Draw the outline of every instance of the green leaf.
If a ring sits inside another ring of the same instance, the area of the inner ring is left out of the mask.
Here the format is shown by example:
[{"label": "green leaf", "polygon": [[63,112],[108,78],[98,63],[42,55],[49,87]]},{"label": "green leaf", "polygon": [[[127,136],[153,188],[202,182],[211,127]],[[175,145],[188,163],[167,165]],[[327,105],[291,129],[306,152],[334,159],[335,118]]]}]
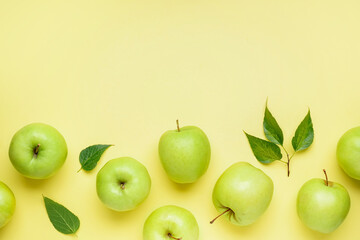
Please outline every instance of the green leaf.
[{"label": "green leaf", "polygon": [[293,148],[295,151],[299,151],[303,150],[307,148],[312,144],[314,136],[314,133],[313,126],[310,114],[310,109],[307,114],[296,130],[295,135],[292,139],[292,144]]},{"label": "green leaf", "polygon": [[81,151],[79,158],[80,163],[82,167],[81,168],[79,171],[82,169],[89,171],[95,168],[100,158],[107,148],[114,145],[108,145],[96,144],[98,145],[93,145],[86,148]]},{"label": "green leaf", "polygon": [[80,222],[79,218],[62,205],[44,196],[43,197],[48,216],[55,229],[64,234],[72,234],[76,233],[80,226]]},{"label": "green leaf", "polygon": [[244,132],[246,135],[254,155],[255,155],[256,159],[262,163],[267,164],[272,162],[276,160],[281,160],[282,156],[279,146],[271,142],[255,137]]},{"label": "green leaf", "polygon": [[263,123],[263,127],[266,138],[273,143],[283,145],[283,133],[276,120],[271,113],[268,108],[266,103],[266,106]]}]

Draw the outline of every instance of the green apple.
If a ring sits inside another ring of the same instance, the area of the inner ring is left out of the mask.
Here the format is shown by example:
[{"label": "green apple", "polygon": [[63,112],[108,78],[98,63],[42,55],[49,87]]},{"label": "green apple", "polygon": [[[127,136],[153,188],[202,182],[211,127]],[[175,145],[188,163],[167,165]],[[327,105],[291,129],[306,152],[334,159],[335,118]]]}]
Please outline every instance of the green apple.
[{"label": "green apple", "polygon": [[326,178],[325,180],[316,178],[308,181],[301,187],[297,197],[297,212],[301,221],[309,228],[322,233],[328,233],[332,232],[339,227],[346,217],[350,208],[350,198],[348,192],[342,185],[328,180],[325,169],[324,171]]},{"label": "green apple", "polygon": [[177,130],[171,130],[167,131],[161,136],[159,144],[159,154],[162,165],[170,179],[178,183],[193,183],[205,173],[208,168],[211,153],[209,140],[204,132],[200,128],[193,126],[188,126],[180,128],[177,120]]},{"label": "green apple", "polygon": [[180,207],[171,205],[167,205],[159,208],[152,212],[145,222],[143,230],[143,240],[169,240],[173,239],[178,240],[198,240],[199,236],[199,229],[198,224],[195,218],[190,211]]},{"label": "green apple", "polygon": [[236,225],[245,226],[253,223],[263,214],[268,207],[271,201],[274,187],[271,178],[268,176],[261,170],[246,162],[238,162],[229,167],[220,177],[217,181],[213,190],[212,198],[214,206],[220,214],[209,223],[212,223],[219,217],[223,215],[232,223]]},{"label": "green apple", "polygon": [[51,177],[59,170],[66,160],[67,154],[67,146],[64,137],[54,128],[46,124],[40,123],[32,123],[22,128],[16,132],[11,141],[9,151],[9,156],[12,163],[16,170],[26,177],[34,179],[45,179]]},{"label": "green apple", "polygon": [[100,200],[109,208],[116,211],[126,211],[134,209],[146,199],[149,194],[151,186],[151,180],[148,172],[144,165],[143,165],[138,161],[129,157],[122,157],[108,161],[97,174],[96,185],[97,194]]},{"label": "green apple", "polygon": [[13,193],[7,185],[0,181],[0,228],[4,227],[11,219],[14,213],[16,205],[16,202],[15,197]]},{"label": "green apple", "polygon": [[355,179],[360,180],[360,127],[356,127],[349,130],[341,137],[338,143],[337,148],[337,157],[338,163],[343,170],[344,170],[347,175]]}]

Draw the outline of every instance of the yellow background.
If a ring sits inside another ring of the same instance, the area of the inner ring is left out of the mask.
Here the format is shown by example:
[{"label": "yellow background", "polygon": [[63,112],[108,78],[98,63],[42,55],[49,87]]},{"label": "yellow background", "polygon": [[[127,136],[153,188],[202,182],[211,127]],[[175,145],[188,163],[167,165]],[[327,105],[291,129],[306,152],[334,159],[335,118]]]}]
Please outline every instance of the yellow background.
[{"label": "yellow background", "polygon": [[[135,240],[142,239],[142,227],[147,216],[156,208],[166,204],[175,204],[189,209],[196,217],[200,227],[201,240],[218,239],[353,239],[358,236],[360,217],[360,184],[345,175],[337,165],[335,156],[337,140],[349,128],[359,125],[360,113],[359,109],[360,5],[359,1],[228,1],[165,0],[141,1],[76,1],[0,0],[0,152],[1,156],[0,179],[11,187],[17,197],[17,208],[12,222],[0,231],[0,240],[35,239],[77,239],[57,233],[49,221],[42,200],[43,194],[63,204],[81,218],[78,240],[117,239]],[[217,213],[211,202],[212,189],[217,179],[226,168],[238,161],[247,161],[265,171],[274,180],[275,190],[270,207],[256,223],[247,227],[237,227],[222,219],[210,226],[209,222]],[[19,175],[11,165],[7,153],[11,138],[18,129],[31,122],[44,122],[56,127],[66,138],[69,150],[67,161],[57,175],[46,181],[28,180]],[[187,186],[176,185],[168,179],[159,162],[157,151],[158,140],[164,131],[175,128],[175,119],[180,119],[180,125],[197,125],[207,133],[212,147],[212,157],[208,171],[197,183]],[[307,229],[296,216],[295,202],[297,193],[303,182],[315,177],[323,177],[322,168],[327,168],[329,179],[343,184],[350,192],[352,204],[348,217],[336,231],[329,235],[322,235]],[[121,156],[131,156],[142,162],[148,169],[152,178],[152,188],[148,199],[133,212],[119,213],[106,209],[97,198],[95,188],[96,173],[108,160]],[[291,150],[290,139],[310,106],[315,130],[315,139],[311,148],[293,158],[290,179],[286,175],[286,166],[279,162],[266,166],[256,162],[242,130],[263,137],[262,122],[265,101],[268,96],[270,109],[284,130],[286,145]],[[89,173],[84,172],[76,173],[79,168],[78,155],[84,147],[98,143],[116,144],[105,153],[96,169]]]}]

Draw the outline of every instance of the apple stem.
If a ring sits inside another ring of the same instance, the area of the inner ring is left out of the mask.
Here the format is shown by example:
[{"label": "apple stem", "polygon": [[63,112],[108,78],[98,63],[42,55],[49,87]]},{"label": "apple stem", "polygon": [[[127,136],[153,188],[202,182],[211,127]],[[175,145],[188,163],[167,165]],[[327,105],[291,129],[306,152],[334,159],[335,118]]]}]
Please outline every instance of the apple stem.
[{"label": "apple stem", "polygon": [[125,183],[121,182],[120,185],[121,189],[124,190],[125,188]]},{"label": "apple stem", "polygon": [[183,238],[177,238],[171,235],[173,234],[169,233],[168,232],[168,237],[173,239],[180,240]]},{"label": "apple stem", "polygon": [[177,131],[180,132],[179,122],[178,118],[176,121],[177,127]]},{"label": "apple stem", "polygon": [[210,220],[210,224],[213,224],[215,220],[216,220],[223,215],[232,210],[229,208],[216,217],[211,221]]},{"label": "apple stem", "polygon": [[37,157],[39,150],[40,144],[37,144],[37,146],[35,148],[33,152],[34,152],[34,156]]},{"label": "apple stem", "polygon": [[329,186],[329,183],[327,174],[325,169],[323,169],[323,171],[325,175],[326,181],[325,179],[326,186]]}]

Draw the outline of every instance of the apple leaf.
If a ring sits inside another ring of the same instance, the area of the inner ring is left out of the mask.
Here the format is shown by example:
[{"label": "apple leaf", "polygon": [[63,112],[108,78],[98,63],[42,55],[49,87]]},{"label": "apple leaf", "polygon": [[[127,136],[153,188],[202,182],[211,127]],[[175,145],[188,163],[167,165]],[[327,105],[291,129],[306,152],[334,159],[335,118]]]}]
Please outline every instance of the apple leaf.
[{"label": "apple leaf", "polygon": [[296,130],[295,135],[292,139],[292,144],[293,148],[295,151],[299,151],[303,150],[307,148],[312,144],[314,137],[314,133],[313,126],[310,114],[310,109],[307,114]]},{"label": "apple leaf", "polygon": [[283,133],[276,120],[271,113],[268,108],[266,102],[266,107],[264,116],[263,125],[264,133],[267,139],[273,143],[283,145]]},{"label": "apple leaf", "polygon": [[274,143],[255,137],[244,132],[246,135],[254,155],[259,162],[266,164],[271,163],[276,160],[281,160],[282,156],[279,146],[278,146]]},{"label": "apple leaf", "polygon": [[86,148],[82,150],[80,154],[79,159],[81,165],[81,169],[79,171],[82,169],[86,170],[84,171],[89,171],[95,168],[103,153],[111,146],[113,146],[114,145],[110,145],[96,144],[98,145],[93,145]]},{"label": "apple leaf", "polygon": [[55,229],[64,234],[72,234],[76,233],[80,226],[80,222],[79,218],[66,208],[62,205],[44,196],[43,197],[47,213],[50,220]]}]

